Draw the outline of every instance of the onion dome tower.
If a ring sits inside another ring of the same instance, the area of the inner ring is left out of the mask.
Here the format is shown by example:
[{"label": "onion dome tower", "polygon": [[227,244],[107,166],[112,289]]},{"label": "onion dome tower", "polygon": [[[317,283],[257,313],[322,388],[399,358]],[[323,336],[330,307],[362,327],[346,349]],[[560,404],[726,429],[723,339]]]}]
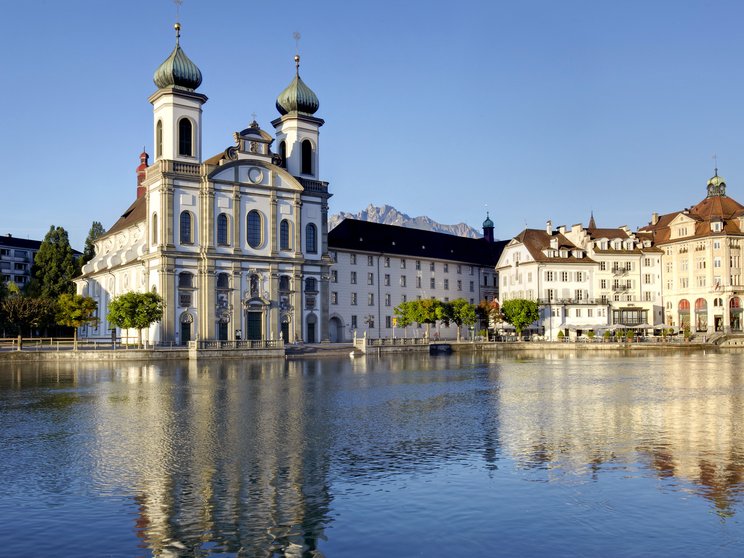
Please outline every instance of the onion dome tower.
[{"label": "onion dome tower", "polygon": [[487,212],[487,217],[482,226],[483,230],[483,238],[488,242],[494,242],[494,222],[490,219],[489,212]]},{"label": "onion dome tower", "polygon": [[155,71],[153,80],[158,89],[148,100],[153,105],[155,160],[164,159],[197,163],[201,162],[201,126],[202,106],[207,100],[207,96],[196,92],[202,81],[201,71],[186,55],[180,45],[180,37],[181,25],[177,22],[174,27],[176,34],[176,43],[174,49]]},{"label": "onion dome tower", "polygon": [[276,102],[276,108],[281,116],[271,122],[275,129],[279,153],[282,160],[282,165],[293,175],[317,180],[319,175],[319,128],[324,124],[323,120],[314,116],[319,107],[319,100],[315,93],[304,82],[299,75],[300,55],[295,55],[296,74],[292,81],[278,96]]}]

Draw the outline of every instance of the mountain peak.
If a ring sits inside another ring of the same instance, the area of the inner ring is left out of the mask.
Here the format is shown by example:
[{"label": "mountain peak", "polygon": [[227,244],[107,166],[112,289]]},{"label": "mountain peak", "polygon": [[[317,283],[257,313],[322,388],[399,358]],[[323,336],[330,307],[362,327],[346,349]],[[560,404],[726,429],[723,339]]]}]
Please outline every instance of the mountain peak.
[{"label": "mountain peak", "polygon": [[365,208],[357,213],[341,212],[329,216],[328,225],[330,230],[339,224],[342,220],[347,218],[377,223],[393,225],[432,231],[470,238],[478,238],[482,236],[477,230],[464,223],[460,223],[452,225],[441,224],[426,216],[411,217],[407,214],[399,211],[394,207],[387,204],[380,206],[370,204]]}]

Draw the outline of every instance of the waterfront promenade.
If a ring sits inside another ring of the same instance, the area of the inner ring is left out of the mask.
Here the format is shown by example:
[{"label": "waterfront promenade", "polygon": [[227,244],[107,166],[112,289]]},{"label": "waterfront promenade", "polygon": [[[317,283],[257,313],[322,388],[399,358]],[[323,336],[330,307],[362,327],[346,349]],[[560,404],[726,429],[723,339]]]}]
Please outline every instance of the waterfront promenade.
[{"label": "waterfront promenade", "polygon": [[[433,342],[423,338],[369,339],[359,338],[350,343],[284,344],[279,341],[238,342],[220,341],[192,341],[188,346],[172,345],[141,346],[130,344],[79,340],[76,349],[72,339],[38,338],[23,339],[20,343],[16,338],[0,339],[0,361],[79,361],[92,360],[153,361],[176,360],[275,358],[299,358],[304,357],[380,355],[389,353],[412,352],[428,353]],[[436,341],[437,345],[446,344],[453,352],[476,353],[527,351],[532,352],[555,351],[567,352],[580,351],[650,351],[669,352],[744,347],[744,335],[722,335],[708,338],[700,336],[694,339],[650,337],[629,341],[604,340],[599,338],[570,341],[518,341],[513,338],[496,341]]]}]

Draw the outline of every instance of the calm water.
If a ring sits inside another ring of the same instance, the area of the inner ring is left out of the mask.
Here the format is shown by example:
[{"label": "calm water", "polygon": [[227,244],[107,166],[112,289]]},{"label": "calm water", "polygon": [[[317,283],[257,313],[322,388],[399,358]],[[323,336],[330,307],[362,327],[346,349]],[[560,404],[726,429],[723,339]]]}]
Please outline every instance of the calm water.
[{"label": "calm water", "polygon": [[548,354],[537,357],[405,357],[221,364],[15,365],[0,367],[0,556],[125,556],[324,556],[329,557],[440,556],[743,556],[744,548],[744,353],[717,354],[573,355]]}]

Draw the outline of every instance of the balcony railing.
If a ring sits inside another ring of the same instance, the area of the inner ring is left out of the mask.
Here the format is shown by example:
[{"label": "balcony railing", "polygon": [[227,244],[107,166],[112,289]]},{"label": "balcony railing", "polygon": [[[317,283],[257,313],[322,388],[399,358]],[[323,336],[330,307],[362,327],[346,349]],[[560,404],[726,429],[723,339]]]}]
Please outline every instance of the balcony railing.
[{"label": "balcony railing", "polygon": [[215,340],[207,340],[189,341],[189,347],[195,347],[199,349],[258,349],[281,348],[285,347],[282,339],[274,340],[243,340],[237,341]]},{"label": "balcony railing", "polygon": [[295,177],[300,183],[307,192],[313,192],[326,194],[328,191],[328,183],[326,182],[300,177]]},{"label": "balcony railing", "polygon": [[609,302],[596,298],[554,298],[550,299],[542,298],[537,300],[539,305],[605,305]]},{"label": "balcony railing", "polygon": [[201,176],[201,165],[197,163],[191,163],[160,159],[162,160],[157,161],[147,169],[147,177],[150,178],[153,174],[164,173],[162,174],[170,173],[191,176]]},{"label": "balcony railing", "polygon": [[629,270],[625,268],[614,268],[613,267],[612,272],[614,276],[625,276],[628,272]]}]

